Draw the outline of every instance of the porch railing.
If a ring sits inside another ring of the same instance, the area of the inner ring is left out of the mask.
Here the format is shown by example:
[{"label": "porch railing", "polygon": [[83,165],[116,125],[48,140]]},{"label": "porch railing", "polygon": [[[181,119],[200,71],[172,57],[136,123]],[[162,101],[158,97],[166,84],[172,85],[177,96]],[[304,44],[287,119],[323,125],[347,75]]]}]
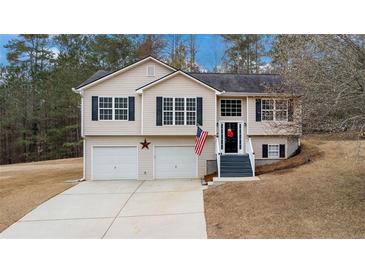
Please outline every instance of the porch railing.
[{"label": "porch railing", "polygon": [[246,152],[248,153],[250,160],[252,169],[252,173],[254,177],[255,175],[255,156],[252,144],[251,138],[248,138],[248,142],[246,144]]},{"label": "porch railing", "polygon": [[220,138],[216,137],[216,145],[215,149],[217,157],[217,162],[218,176],[220,179],[220,161],[221,151],[220,146],[219,139]]}]

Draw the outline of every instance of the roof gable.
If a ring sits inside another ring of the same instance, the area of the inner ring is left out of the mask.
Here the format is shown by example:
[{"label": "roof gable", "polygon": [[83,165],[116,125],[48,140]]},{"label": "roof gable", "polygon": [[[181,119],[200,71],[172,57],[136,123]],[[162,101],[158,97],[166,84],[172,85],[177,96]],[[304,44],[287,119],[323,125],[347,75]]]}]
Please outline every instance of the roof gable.
[{"label": "roof gable", "polygon": [[138,93],[143,93],[145,89],[146,90],[160,83],[168,80],[178,75],[181,75],[205,87],[213,91],[217,94],[219,94],[222,92],[221,91],[206,83],[183,71],[179,70],[176,71],[166,75],[165,76],[158,79],[140,87],[136,89],[137,94]]},{"label": "roof gable", "polygon": [[142,59],[138,61],[127,66],[112,72],[108,72],[101,70],[98,71],[89,78],[76,87],[75,90],[80,91],[78,90],[83,90],[100,83],[104,81],[120,74],[124,72],[142,64],[148,61],[154,61],[154,62],[163,66],[169,69],[173,72],[177,70],[176,69],[169,65],[151,56]]}]

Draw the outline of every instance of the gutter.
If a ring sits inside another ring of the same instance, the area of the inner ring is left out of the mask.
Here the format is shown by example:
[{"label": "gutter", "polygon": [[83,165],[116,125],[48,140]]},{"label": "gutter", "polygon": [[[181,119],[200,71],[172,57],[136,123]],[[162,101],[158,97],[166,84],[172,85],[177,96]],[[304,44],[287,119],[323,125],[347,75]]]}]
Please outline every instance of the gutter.
[{"label": "gutter", "polygon": [[83,139],[83,177],[77,180],[77,182],[81,182],[86,180],[85,167],[85,160],[86,162],[85,155],[86,150],[85,143],[85,139],[83,133],[83,90],[79,91],[74,88],[72,88],[72,91],[75,93],[80,95],[81,97],[81,136]]}]

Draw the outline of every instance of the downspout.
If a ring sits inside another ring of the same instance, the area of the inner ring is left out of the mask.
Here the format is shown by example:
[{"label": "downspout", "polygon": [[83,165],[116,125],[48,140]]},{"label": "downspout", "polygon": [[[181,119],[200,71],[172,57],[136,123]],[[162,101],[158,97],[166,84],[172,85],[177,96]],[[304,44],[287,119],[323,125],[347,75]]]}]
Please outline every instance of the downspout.
[{"label": "downspout", "polygon": [[85,168],[86,160],[85,156],[86,150],[84,134],[83,125],[84,124],[83,117],[83,90],[79,91],[74,88],[72,88],[72,91],[80,95],[81,99],[81,136],[83,140],[83,177],[77,180],[79,182],[85,181],[86,179],[86,172]]},{"label": "downspout", "polygon": [[141,127],[141,135],[145,134],[144,133],[144,121],[143,123],[144,119],[143,120],[144,116],[144,98],[143,89],[140,94],[141,94],[141,115],[140,119]]}]

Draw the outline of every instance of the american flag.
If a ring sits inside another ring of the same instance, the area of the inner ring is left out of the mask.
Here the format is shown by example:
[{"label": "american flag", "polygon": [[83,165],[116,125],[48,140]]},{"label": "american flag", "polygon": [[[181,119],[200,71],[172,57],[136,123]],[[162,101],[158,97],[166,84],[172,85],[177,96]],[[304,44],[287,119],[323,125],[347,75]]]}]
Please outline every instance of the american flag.
[{"label": "american flag", "polygon": [[201,154],[203,149],[208,133],[209,132],[202,130],[198,125],[197,130],[195,146],[195,152],[199,157]]}]

